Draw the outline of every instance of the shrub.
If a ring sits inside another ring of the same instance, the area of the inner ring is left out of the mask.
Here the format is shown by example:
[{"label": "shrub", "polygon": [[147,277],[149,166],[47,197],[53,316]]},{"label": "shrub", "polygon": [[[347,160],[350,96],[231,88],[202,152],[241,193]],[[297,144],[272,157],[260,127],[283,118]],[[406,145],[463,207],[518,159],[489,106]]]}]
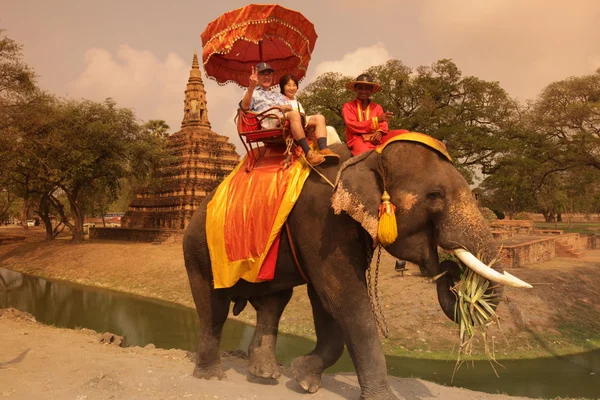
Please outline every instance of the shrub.
[{"label": "shrub", "polygon": [[500,210],[493,210],[493,212],[497,217],[500,221],[501,220],[505,219],[505,214]]},{"label": "shrub", "polygon": [[487,222],[490,223],[496,221],[498,218],[496,214],[493,211],[486,207],[480,207],[480,211]]},{"label": "shrub", "polygon": [[529,213],[523,211],[518,213],[517,213],[514,218],[516,220],[532,220],[532,219]]}]

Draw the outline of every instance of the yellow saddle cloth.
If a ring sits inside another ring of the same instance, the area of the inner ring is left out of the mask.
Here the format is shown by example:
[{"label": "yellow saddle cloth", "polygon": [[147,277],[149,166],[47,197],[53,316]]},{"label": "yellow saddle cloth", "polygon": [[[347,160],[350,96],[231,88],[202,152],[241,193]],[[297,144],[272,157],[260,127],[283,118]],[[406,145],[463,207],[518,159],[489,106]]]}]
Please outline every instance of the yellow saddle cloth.
[{"label": "yellow saddle cloth", "polygon": [[280,232],[283,225],[300,194],[303,186],[310,173],[310,167],[302,160],[298,160],[285,170],[280,167],[283,157],[280,149],[262,148],[266,152],[250,172],[245,171],[247,156],[243,159],[227,178],[219,185],[213,198],[207,206],[206,230],[215,288],[227,288],[233,286],[240,278],[250,282],[259,282],[273,278]]}]

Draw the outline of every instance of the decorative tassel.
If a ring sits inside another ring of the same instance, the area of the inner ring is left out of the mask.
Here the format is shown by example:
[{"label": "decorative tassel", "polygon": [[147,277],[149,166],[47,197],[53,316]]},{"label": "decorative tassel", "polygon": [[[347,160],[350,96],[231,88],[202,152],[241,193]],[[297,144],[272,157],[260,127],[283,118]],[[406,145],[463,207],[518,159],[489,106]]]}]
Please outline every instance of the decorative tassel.
[{"label": "decorative tassel", "polygon": [[390,202],[391,197],[385,190],[381,197],[382,203],[379,207],[378,239],[381,245],[387,246],[393,243],[396,239],[398,235],[395,214],[396,207]]}]

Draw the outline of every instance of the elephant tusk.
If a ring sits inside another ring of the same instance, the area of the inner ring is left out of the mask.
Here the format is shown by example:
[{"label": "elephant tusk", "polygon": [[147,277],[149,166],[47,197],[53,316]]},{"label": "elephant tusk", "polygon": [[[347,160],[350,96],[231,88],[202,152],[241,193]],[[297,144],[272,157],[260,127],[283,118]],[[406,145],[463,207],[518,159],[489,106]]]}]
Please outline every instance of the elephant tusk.
[{"label": "elephant tusk", "polygon": [[463,249],[456,249],[452,252],[468,267],[483,277],[491,281],[513,287],[528,288],[532,288],[531,285],[505,271],[502,274],[483,263],[471,253]]}]

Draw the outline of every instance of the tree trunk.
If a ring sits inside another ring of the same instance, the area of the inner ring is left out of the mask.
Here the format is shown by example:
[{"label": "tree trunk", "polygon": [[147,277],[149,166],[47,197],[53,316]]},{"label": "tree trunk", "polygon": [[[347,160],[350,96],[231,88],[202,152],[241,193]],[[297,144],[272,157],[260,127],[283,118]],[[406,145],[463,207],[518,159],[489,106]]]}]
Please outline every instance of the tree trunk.
[{"label": "tree trunk", "polygon": [[77,197],[78,189],[76,188],[71,191],[67,190],[67,188],[61,185],[61,188],[65,194],[69,202],[73,223],[72,225],[65,222],[72,231],[72,241],[75,243],[79,243],[83,241],[83,230],[84,216],[83,212],[78,204]]},{"label": "tree trunk", "polygon": [[67,217],[64,212],[64,207],[57,198],[50,194],[50,199],[54,208],[60,217],[60,220],[53,231],[54,239],[64,230],[64,227],[68,227],[72,232],[73,226],[69,221]]},{"label": "tree trunk", "polygon": [[547,222],[553,222],[553,215],[550,211],[542,210],[542,213],[544,217],[546,223]]},{"label": "tree trunk", "polygon": [[76,202],[71,202],[70,200],[71,212],[73,217],[72,236],[73,234],[72,241],[75,243],[81,243],[83,240],[83,229],[84,217],[83,213],[81,209]]},{"label": "tree trunk", "polygon": [[46,236],[45,241],[49,241],[55,239],[52,223],[50,217],[50,198],[48,193],[44,193],[40,200],[38,214],[44,223],[46,232]]},{"label": "tree trunk", "polygon": [[28,199],[24,197],[24,200],[21,218],[21,224],[23,228],[23,229],[28,230],[28,226],[27,222],[29,214],[29,208],[30,208]]}]

